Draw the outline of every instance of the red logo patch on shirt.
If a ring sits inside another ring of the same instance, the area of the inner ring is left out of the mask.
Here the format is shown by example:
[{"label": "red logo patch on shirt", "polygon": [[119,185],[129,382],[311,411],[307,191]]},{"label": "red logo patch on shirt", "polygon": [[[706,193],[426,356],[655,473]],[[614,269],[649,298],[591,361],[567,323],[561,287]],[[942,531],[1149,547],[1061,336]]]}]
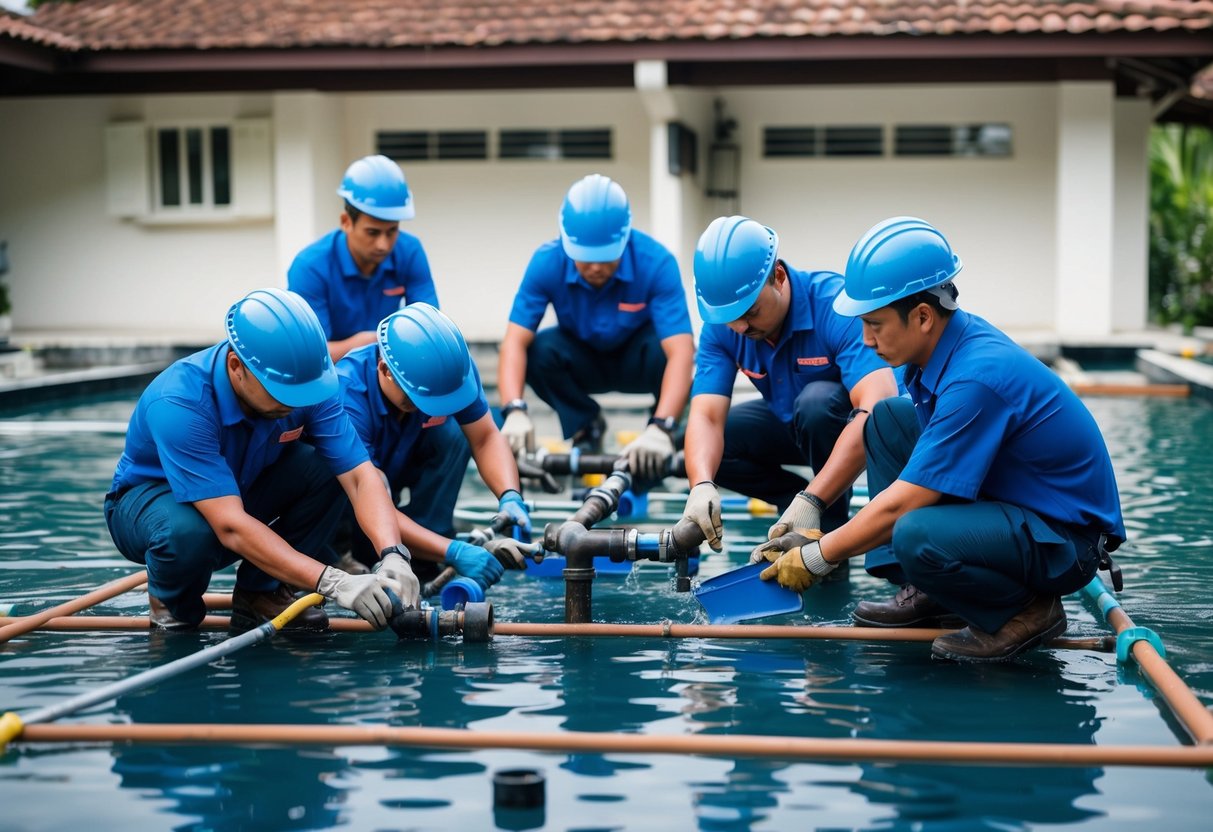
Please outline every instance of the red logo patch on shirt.
[{"label": "red logo patch on shirt", "polygon": [[383,295],[388,296],[401,296],[404,294],[405,290],[403,286],[395,286],[383,289]]},{"label": "red logo patch on shirt", "polygon": [[447,418],[446,416],[433,416],[421,425],[423,429],[434,427],[444,424]]},{"label": "red logo patch on shirt", "polygon": [[283,432],[280,436],[279,443],[285,443],[297,440],[302,435],[304,428],[301,426],[295,429]]},{"label": "red logo patch on shirt", "polygon": [[641,311],[646,307],[647,303],[627,303],[621,302],[617,305],[619,311],[632,313]]},{"label": "red logo patch on shirt", "polygon": [[826,366],[830,363],[828,357],[824,356],[820,356],[818,357],[801,357],[797,358],[797,364],[801,366]]},{"label": "red logo patch on shirt", "polygon": [[743,367],[739,367],[740,371],[746,376],[753,379],[761,379],[766,377],[767,373],[761,373],[749,370]]}]

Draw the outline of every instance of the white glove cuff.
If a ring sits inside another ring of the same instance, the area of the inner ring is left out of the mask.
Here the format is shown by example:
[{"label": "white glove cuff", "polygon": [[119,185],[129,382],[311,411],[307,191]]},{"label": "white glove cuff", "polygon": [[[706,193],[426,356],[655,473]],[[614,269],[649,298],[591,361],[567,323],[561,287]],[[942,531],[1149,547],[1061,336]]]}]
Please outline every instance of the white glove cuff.
[{"label": "white glove cuff", "polygon": [[801,558],[804,566],[813,575],[820,577],[828,574],[837,568],[838,564],[831,563],[825,560],[821,554],[820,545],[817,541],[813,541],[801,547]]}]

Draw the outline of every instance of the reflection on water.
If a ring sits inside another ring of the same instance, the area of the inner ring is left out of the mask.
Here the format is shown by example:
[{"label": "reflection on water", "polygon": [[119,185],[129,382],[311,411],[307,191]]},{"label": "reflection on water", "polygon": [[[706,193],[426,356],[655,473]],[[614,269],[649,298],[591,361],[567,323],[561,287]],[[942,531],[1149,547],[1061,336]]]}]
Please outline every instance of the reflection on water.
[{"label": "reflection on water", "polygon": [[[304,643],[278,638],[70,719],[77,721],[159,723],[375,724],[541,732],[578,731],[680,735],[689,733],[1089,744],[1174,744],[1180,740],[1131,668],[1118,669],[1110,656],[1083,652],[1040,652],[1009,666],[970,668],[930,661],[926,645],[622,639],[500,638],[487,645],[397,643],[390,634],[334,636]],[[547,804],[538,823],[545,829],[704,829],[1025,830],[1043,827],[1205,829],[1212,791],[1200,771],[859,764],[659,756],[359,748],[139,747],[21,746],[0,758],[0,830],[77,828],[86,818],[99,828],[215,830],[511,828],[507,817],[493,813],[490,773],[503,768],[538,768],[546,778]],[[1138,624],[1157,629],[1177,670],[1206,703],[1213,703],[1213,645],[1209,638],[1213,529],[1207,518],[1207,483],[1213,480],[1213,408],[1200,402],[1092,398],[1088,403],[1105,433],[1116,465],[1130,538],[1118,555],[1127,583],[1120,600]],[[28,612],[72,598],[133,568],[113,551],[101,517],[100,503],[122,445],[115,434],[4,432],[0,438],[0,599]],[[0,710],[41,707],[220,642],[221,632],[165,637],[113,633],[40,633],[0,648]],[[694,621],[699,610],[690,596],[673,594],[660,571],[595,582],[594,619],[619,622]],[[562,582],[510,574],[491,594],[500,621],[560,621],[563,614]],[[814,590],[800,619],[844,623],[857,600],[885,596],[887,588],[864,575]],[[46,419],[124,419],[131,402],[100,402],[20,417]],[[1067,600],[1072,632],[1093,633],[1104,629],[1077,599]],[[143,613],[146,599],[134,592],[102,606],[105,613]],[[734,539],[762,535],[766,520],[727,528]],[[220,573],[213,587],[231,587],[231,573]]]}]

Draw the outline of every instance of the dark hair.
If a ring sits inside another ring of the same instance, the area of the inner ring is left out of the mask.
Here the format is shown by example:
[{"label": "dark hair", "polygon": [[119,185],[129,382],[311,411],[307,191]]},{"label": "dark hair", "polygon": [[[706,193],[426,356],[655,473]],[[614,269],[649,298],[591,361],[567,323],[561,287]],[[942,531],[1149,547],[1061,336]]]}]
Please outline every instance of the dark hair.
[{"label": "dark hair", "polygon": [[[888,305],[895,310],[903,323],[908,323],[909,312],[921,304],[927,304],[934,310],[939,317],[945,321],[951,317],[955,310],[945,308],[942,304],[939,297],[933,291],[923,290],[893,302]],[[955,289],[953,288],[953,297],[955,297]]]},{"label": "dark hair", "polygon": [[344,203],[344,211],[349,217],[352,224],[356,224],[357,221],[364,213],[354,206],[347,200]]}]

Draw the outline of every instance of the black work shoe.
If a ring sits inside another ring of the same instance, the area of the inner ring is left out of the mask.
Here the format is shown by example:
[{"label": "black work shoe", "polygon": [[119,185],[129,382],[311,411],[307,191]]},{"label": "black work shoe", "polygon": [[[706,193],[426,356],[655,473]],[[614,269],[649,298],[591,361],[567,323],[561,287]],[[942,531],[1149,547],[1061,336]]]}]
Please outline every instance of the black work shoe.
[{"label": "black work shoe", "polygon": [[606,421],[600,412],[591,422],[580,429],[570,438],[574,447],[584,454],[603,454],[603,439],[606,429]]},{"label": "black work shoe", "polygon": [[884,602],[865,601],[860,603],[852,614],[853,621],[860,626],[893,628],[898,627],[951,628],[964,626],[965,622],[912,585],[906,584],[901,587],[892,600]]},{"label": "black work shoe", "polygon": [[148,596],[150,612],[149,616],[150,624],[153,629],[167,631],[187,631],[197,629],[198,624],[178,619],[170,612],[167,606],[158,598],[149,594]]},{"label": "black work shoe", "polygon": [[1023,610],[1007,622],[995,634],[988,634],[970,625],[956,632],[938,637],[932,642],[932,657],[960,662],[987,663],[1008,661],[1023,652],[1060,636],[1066,631],[1067,623],[1061,600],[1059,596],[1038,596]]},{"label": "black work shoe", "polygon": [[[239,633],[253,629],[276,617],[298,599],[291,588],[281,583],[276,590],[263,592],[251,591],[237,587],[233,592],[230,628],[232,632]],[[282,629],[297,632],[323,632],[329,629],[328,617],[320,607],[314,606],[304,609]]]}]

